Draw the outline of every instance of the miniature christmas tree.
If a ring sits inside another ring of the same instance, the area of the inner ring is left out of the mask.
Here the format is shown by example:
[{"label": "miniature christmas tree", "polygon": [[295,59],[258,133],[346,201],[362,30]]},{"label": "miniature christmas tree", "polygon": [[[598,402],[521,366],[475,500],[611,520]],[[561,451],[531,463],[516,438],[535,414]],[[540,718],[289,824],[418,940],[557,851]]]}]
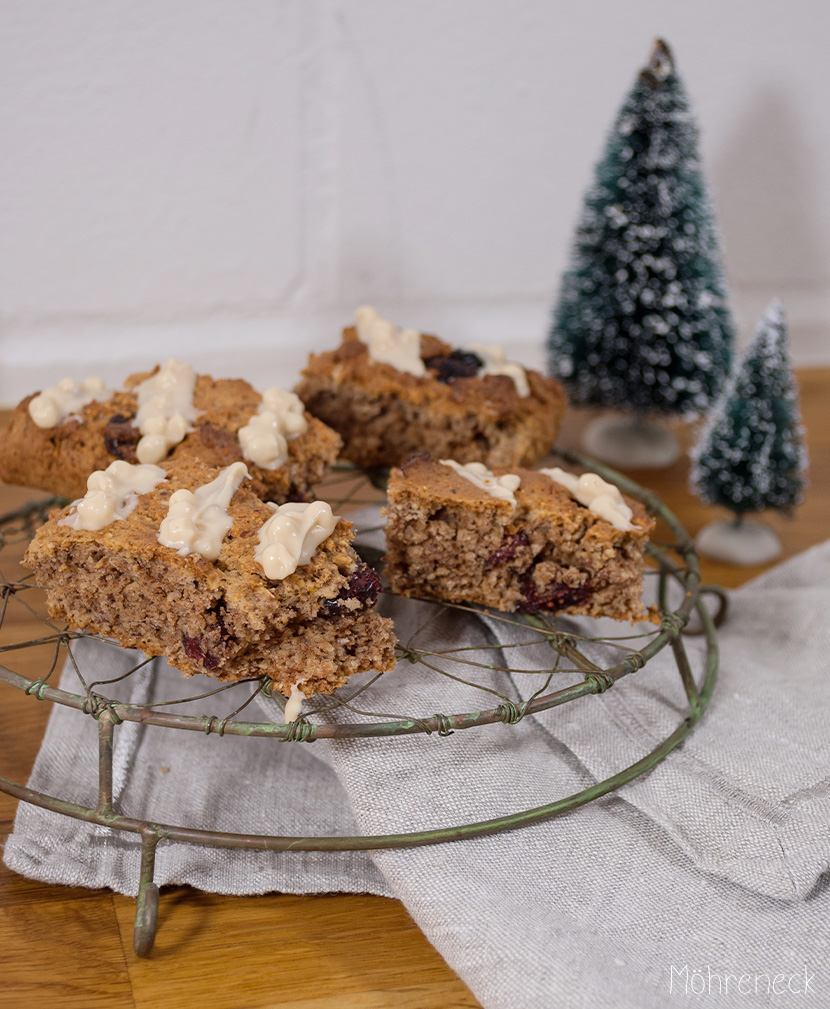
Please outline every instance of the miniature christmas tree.
[{"label": "miniature christmas tree", "polygon": [[693,417],[705,413],[717,396],[729,371],[735,330],[726,303],[717,236],[699,161],[697,130],[668,46],[658,39],[647,67],[642,71],[618,115],[585,202],[572,253],[571,265],[564,275],[549,341],[551,372],[563,382],[574,403],[615,408],[634,416],[638,428],[648,415]]},{"label": "miniature christmas tree", "polygon": [[712,412],[692,453],[691,488],[704,503],[725,506],[735,513],[735,521],[709,524],[697,537],[700,552],[737,563],[761,563],[774,558],[782,549],[776,533],[765,524],[745,521],[745,515],[771,509],[789,513],[801,499],[805,483],[806,459],[796,386],[788,357],[786,323],[782,304],[775,300],[767,309],[735,375],[729,381],[723,396]]}]

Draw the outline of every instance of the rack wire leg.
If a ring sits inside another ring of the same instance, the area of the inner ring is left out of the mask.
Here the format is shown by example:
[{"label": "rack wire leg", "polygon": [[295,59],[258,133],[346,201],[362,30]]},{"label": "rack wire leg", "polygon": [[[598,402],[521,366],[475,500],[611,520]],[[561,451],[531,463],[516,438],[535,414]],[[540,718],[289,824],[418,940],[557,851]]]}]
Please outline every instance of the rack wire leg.
[{"label": "rack wire leg", "polygon": [[147,957],[152,949],[156,936],[158,916],[159,888],[153,881],[156,846],[159,838],[156,832],[147,827],[141,830],[142,843],[140,876],[134,930],[134,953],[140,957]]},{"label": "rack wire leg", "polygon": [[100,716],[98,721],[99,741],[99,794],[96,812],[103,816],[110,816],[114,813],[112,800],[113,780],[113,763],[114,725],[109,711],[104,711]]}]

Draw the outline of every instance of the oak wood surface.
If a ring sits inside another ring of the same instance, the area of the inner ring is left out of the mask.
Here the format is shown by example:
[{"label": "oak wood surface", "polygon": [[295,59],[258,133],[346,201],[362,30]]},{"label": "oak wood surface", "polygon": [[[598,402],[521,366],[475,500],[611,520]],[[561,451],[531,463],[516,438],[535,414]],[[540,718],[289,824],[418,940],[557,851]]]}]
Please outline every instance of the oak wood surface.
[{"label": "oak wood surface", "polygon": [[[398,901],[364,895],[222,897],[182,887],[165,888],[161,894],[158,937],[150,959],[138,960],[131,951],[135,901],[104,891],[53,886],[21,878],[0,865],[0,1004],[6,1009],[50,1009],[54,1007],[172,1009],[207,1002],[214,1009],[262,1009],[274,1006],[302,1009],[450,1009],[480,1004],[430,945]],[[810,452],[810,487],[794,518],[765,516],[781,537],[786,558],[830,537],[830,368],[800,370],[801,401]],[[0,774],[25,783],[49,714],[49,705],[0,683]],[[686,490],[687,459],[661,471],[628,471],[632,478],[656,491],[692,534],[721,512],[701,505]],[[703,580],[732,587],[764,570],[715,563],[702,558]],[[14,669],[35,679],[51,659],[48,647],[15,653]],[[24,613],[3,629],[3,642],[28,640],[39,633],[37,619]],[[0,486],[0,515],[37,496],[25,489]],[[559,442],[574,447],[588,412],[572,410]],[[16,802],[0,792],[0,838],[11,831]],[[22,575],[7,547],[3,555],[3,573],[8,580]],[[688,443],[694,433],[680,427],[680,434]]]}]

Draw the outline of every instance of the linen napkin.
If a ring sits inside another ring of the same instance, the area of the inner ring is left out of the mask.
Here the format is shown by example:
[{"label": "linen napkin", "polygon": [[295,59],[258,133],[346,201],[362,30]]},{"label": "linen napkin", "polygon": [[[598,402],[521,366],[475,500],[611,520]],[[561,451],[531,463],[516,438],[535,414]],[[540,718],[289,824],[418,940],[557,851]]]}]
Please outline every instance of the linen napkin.
[{"label": "linen napkin", "polygon": [[[140,815],[159,823],[234,832],[291,836],[317,832],[352,835],[360,832],[334,771],[314,756],[314,746],[281,744],[271,739],[180,731],[126,721],[115,727],[113,754],[113,803],[124,815]],[[154,881],[158,884],[188,884],[206,891],[231,894],[272,892],[311,893],[344,891],[389,894],[390,889],[366,853],[274,853],[161,843],[157,849]],[[127,895],[137,894],[140,862],[140,837],[66,817],[43,808],[20,803],[13,832],[5,845],[4,860],[11,869],[31,878],[74,886],[107,887]],[[76,709],[55,705],[28,784],[37,790],[91,807],[97,802],[97,722]],[[96,688],[123,703],[184,699],[217,690],[217,681],[202,677],[183,678],[160,658],[147,663],[115,687]],[[59,682],[63,690],[83,694],[74,666],[76,662],[88,683],[115,679],[145,661],[143,654],[92,638],[82,638],[72,643],[73,661],[67,660]],[[175,713],[226,716],[253,690],[246,684],[221,694],[164,708]],[[249,720],[262,720],[256,707]]]},{"label": "linen napkin", "polygon": [[[830,981],[826,966],[830,896],[823,874],[830,863],[827,824],[830,760],[828,737],[827,635],[821,620],[830,581],[829,543],[813,549],[732,594],[730,617],[720,632],[721,674],[710,708],[685,744],[647,776],[569,814],[511,833],[417,849],[335,854],[234,852],[161,843],[155,881],[185,883],[220,892],[351,890],[395,895],[405,903],[422,930],[487,1008],[608,1005],[638,1009],[694,1001],[717,1006],[827,1005]],[[210,736],[125,724],[116,729],[116,799],[124,812],[192,826],[286,834],[389,833],[477,821],[548,803],[630,763],[676,727],[683,702],[679,678],[666,655],[598,697],[587,697],[513,725],[497,724],[450,734],[285,745],[271,740]],[[138,850],[134,839],[22,804],[4,858],[15,871],[53,882],[99,885],[134,894],[138,875]],[[543,644],[514,647],[523,630],[511,623],[411,601],[384,599],[400,639],[436,652],[461,646],[485,650],[492,669],[477,669],[476,680],[494,705],[504,696],[519,703],[551,659]],[[469,710],[470,652],[426,659],[444,671],[406,661],[354,698],[351,706],[388,714],[424,715]],[[93,719],[56,707],[32,776],[33,788],[91,803],[95,797],[83,764],[96,761]],[[143,685],[153,699],[197,687],[156,661],[111,692],[121,701]],[[118,676],[140,657],[85,639],[74,645],[78,662]],[[342,708],[312,716],[343,721],[362,717]],[[701,645],[686,643],[697,672]]]},{"label": "linen napkin", "polygon": [[[721,674],[710,710],[669,762],[627,785],[624,798],[661,825],[701,868],[705,868],[757,892],[783,899],[805,898],[830,864],[830,693],[830,543],[825,543],[770,571],[731,595],[729,617],[719,636]],[[684,690],[668,649],[641,671],[600,696],[541,713],[537,720],[573,751],[590,774],[601,780],[638,759],[668,736],[680,721],[686,705]],[[512,665],[536,668],[545,658],[543,647],[513,649]],[[610,620],[565,622],[586,635],[620,634]],[[704,668],[704,640],[685,637],[685,647],[694,669]],[[499,624],[500,640],[506,644],[521,634],[514,624]]]}]

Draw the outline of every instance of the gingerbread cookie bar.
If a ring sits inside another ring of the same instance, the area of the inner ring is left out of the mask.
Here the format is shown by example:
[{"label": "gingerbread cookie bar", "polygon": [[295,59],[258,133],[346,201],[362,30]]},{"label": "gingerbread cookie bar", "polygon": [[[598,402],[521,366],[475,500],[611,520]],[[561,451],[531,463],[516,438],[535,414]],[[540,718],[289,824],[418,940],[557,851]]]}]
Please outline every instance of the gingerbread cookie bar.
[{"label": "gingerbread cookie bar", "polygon": [[623,497],[617,489],[592,473],[579,477],[557,469],[536,471],[517,467],[488,469],[480,464],[462,466],[454,461],[438,461],[421,452],[391,473],[388,490],[386,575],[393,591],[400,595],[478,604],[509,612],[560,612],[635,621],[653,618],[642,602],[645,547],[655,522],[638,502]]},{"label": "gingerbread cookie bar", "polygon": [[161,655],[186,675],[204,673],[225,681],[265,676],[284,694],[330,693],[355,673],[394,667],[393,623],[373,610],[381,581],[352,550],[353,525],[334,516],[326,503],[267,505],[252,491],[243,462],[219,470],[188,458],[167,467],[118,461],[91,476],[86,496],[52,515],[29,545],[25,561],[46,591],[50,616],[152,655]]},{"label": "gingerbread cookie bar", "polygon": [[361,467],[400,465],[411,453],[426,448],[436,457],[451,457],[463,462],[481,461],[489,466],[534,465],[552,448],[567,401],[559,383],[504,359],[500,348],[474,346],[460,351],[433,336],[398,329],[367,306],[357,311],[357,326],[345,328],[339,349],[312,355],[295,390],[310,412],[340,432],[344,440],[343,456]]},{"label": "gingerbread cookie bar", "polygon": [[107,390],[99,379],[77,384],[68,380],[23,400],[15,410],[9,428],[0,440],[0,477],[7,482],[25,485],[73,499],[85,494],[88,476],[116,460],[162,464],[194,458],[212,466],[225,466],[239,460],[247,463],[254,492],[263,499],[279,502],[310,499],[312,485],[321,479],[327,466],[337,457],[342,442],[336,433],[306,412],[293,394],[275,388],[261,394],[242,379],[215,379],[207,375],[197,375],[185,362],[169,361],[152,371],[129,376],[123,390]]}]

